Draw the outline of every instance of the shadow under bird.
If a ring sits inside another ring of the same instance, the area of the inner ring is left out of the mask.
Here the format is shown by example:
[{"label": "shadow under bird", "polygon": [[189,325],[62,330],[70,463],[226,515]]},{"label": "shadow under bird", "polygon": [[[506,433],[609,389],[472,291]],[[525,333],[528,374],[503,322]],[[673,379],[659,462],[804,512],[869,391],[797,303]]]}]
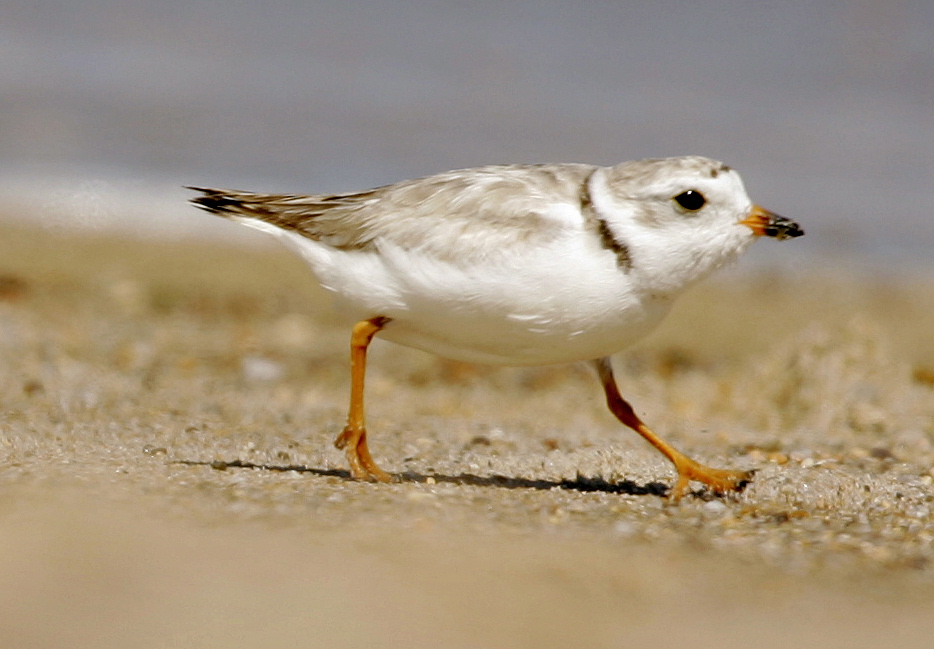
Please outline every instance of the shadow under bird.
[{"label": "shadow under bird", "polygon": [[374,336],[464,362],[525,366],[591,361],[602,384],[609,409],[622,423],[636,431],[673,463],[678,476],[669,496],[680,500],[694,480],[719,493],[741,490],[752,478],[753,471],[717,469],[700,464],[672,447],[646,426],[619,392],[609,358],[655,329],[682,290],[735,259],[757,238],[787,239],[804,235],[800,225],[751,203],[737,172],[721,162],[697,156],[631,161],[607,168],[581,164],[499,165],[454,171],[359,192],[328,195],[268,194],[196,187],[195,206],[281,237],[302,256],[323,288],[331,293],[338,309],[352,322],[350,403],[347,424],[334,443],[345,452],[354,479],[388,481],[392,476],[380,468],[369,453],[364,416],[364,383],[367,347]]}]

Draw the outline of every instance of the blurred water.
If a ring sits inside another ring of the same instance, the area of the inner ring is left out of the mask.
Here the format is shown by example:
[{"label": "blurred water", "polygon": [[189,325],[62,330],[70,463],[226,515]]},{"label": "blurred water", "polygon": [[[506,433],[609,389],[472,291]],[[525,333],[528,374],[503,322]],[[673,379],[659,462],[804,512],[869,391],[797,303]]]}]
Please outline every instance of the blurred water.
[{"label": "blurred water", "polygon": [[756,254],[816,259],[830,254],[852,260],[933,265],[934,224],[926,198],[934,176],[934,4],[926,0],[754,3],[734,1],[626,3],[595,0],[515,2],[403,0],[246,1],[38,0],[0,8],[0,200],[20,213],[69,220],[83,227],[117,227],[183,234],[208,219],[187,209],[181,184],[204,184],[269,190],[330,191],[358,189],[449,169],[498,162],[576,161],[609,164],[632,158],[695,153],[719,158],[740,169],[755,201],[805,223],[809,237]]}]

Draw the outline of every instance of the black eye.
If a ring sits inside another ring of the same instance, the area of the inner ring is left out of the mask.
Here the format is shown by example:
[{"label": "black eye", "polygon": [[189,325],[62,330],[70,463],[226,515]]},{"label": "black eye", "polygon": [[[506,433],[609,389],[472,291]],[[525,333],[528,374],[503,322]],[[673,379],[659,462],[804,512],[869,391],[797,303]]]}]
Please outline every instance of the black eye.
[{"label": "black eye", "polygon": [[696,211],[702,208],[705,204],[706,200],[702,194],[695,190],[687,190],[676,196],[673,198],[683,209],[690,211]]}]

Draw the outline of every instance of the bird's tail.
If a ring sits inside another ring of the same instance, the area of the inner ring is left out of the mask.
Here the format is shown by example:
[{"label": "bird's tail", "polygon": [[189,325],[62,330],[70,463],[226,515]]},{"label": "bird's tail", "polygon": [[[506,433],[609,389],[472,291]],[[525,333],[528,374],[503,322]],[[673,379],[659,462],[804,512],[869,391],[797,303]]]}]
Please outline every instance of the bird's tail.
[{"label": "bird's tail", "polygon": [[261,200],[266,196],[257,194],[235,190],[218,189],[190,186],[184,187],[202,194],[190,199],[191,203],[207,212],[228,218],[239,216],[246,216],[256,218],[260,217],[259,212],[269,211],[264,209],[256,209],[266,201]]},{"label": "bird's tail", "polygon": [[217,189],[189,186],[185,188],[202,193],[189,200],[192,204],[208,212],[266,231],[271,231],[269,225],[279,229],[299,231],[306,236],[310,236],[303,226],[312,215],[302,202],[306,197],[287,195],[256,193],[237,190]]},{"label": "bird's tail", "polygon": [[186,187],[201,194],[189,200],[192,204],[208,212],[269,232],[279,233],[275,229],[293,232],[317,241],[324,241],[334,247],[360,247],[372,238],[367,229],[357,226],[353,218],[359,205],[371,197],[372,192],[332,195],[269,194],[232,190],[197,187]]}]

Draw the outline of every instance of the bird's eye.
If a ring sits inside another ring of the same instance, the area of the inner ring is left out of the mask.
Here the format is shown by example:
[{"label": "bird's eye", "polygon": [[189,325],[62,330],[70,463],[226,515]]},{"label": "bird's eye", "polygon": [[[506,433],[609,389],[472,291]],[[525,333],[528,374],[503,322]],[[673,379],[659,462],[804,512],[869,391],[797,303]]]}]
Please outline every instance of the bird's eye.
[{"label": "bird's eye", "polygon": [[687,190],[678,195],[673,198],[683,209],[690,211],[696,211],[700,209],[705,205],[706,201],[705,197],[699,192],[695,190]]}]

